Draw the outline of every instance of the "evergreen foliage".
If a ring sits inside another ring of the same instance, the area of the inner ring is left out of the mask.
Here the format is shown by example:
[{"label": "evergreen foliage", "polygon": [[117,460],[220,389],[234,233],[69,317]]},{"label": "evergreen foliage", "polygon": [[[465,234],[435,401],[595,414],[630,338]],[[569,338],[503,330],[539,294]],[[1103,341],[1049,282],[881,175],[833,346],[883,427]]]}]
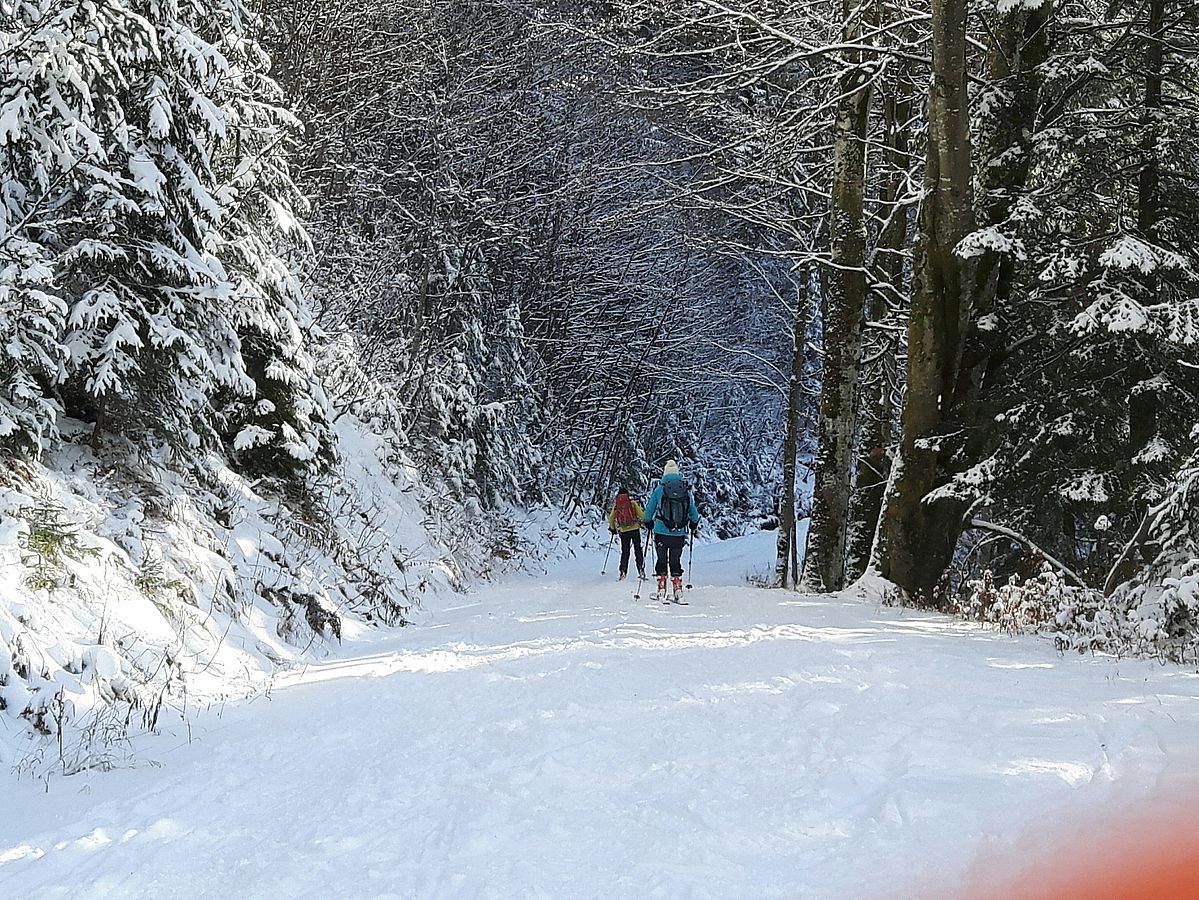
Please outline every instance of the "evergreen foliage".
[{"label": "evergreen foliage", "polygon": [[0,432],[9,449],[41,452],[53,443],[62,415],[91,422],[93,444],[112,431],[138,442],[168,442],[186,462],[200,451],[226,445],[249,466],[298,482],[330,456],[326,407],[304,345],[305,324],[295,278],[283,253],[305,240],[293,211],[302,204],[288,173],[286,141],[295,121],[281,109],[279,90],[266,73],[270,62],[246,32],[252,19],[238,3],[106,2],[69,7],[32,2],[6,5],[1,103],[3,124],[4,218],[0,232],[4,279],[2,314],[14,338],[6,345],[5,413]]},{"label": "evergreen foliage", "polygon": [[[1026,147],[1011,152],[1029,154],[1026,184],[1016,185],[1004,219],[986,223],[966,244],[967,254],[992,247],[1012,260],[1010,303],[998,306],[978,323],[982,340],[999,348],[980,396],[981,410],[958,422],[980,433],[975,448],[987,448],[957,481],[966,496],[983,497],[991,516],[1026,534],[1102,586],[1119,548],[1132,539],[1148,508],[1161,502],[1194,446],[1190,428],[1199,418],[1199,259],[1190,236],[1199,220],[1199,188],[1175,161],[1199,158],[1199,84],[1194,76],[1199,17],[1191,4],[1166,4],[1170,30],[1156,33],[1146,18],[1153,2],[1086,10],[1088,17],[1052,23],[1052,59],[1046,63],[1035,124]],[[1152,66],[1148,59],[1158,41],[1162,46],[1159,102],[1146,94]],[[1093,526],[1102,517],[1111,531],[1101,535]],[[978,113],[985,123],[989,105],[983,100]]]}]

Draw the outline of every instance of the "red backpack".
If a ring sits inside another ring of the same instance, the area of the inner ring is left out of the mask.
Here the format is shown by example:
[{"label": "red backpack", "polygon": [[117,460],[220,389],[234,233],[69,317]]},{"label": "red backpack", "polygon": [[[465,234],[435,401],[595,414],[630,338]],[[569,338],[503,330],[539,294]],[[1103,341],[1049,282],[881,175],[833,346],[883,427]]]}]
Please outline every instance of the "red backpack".
[{"label": "red backpack", "polygon": [[614,520],[617,527],[621,529],[626,528],[635,524],[639,524],[639,518],[633,508],[631,499],[628,494],[618,494],[615,499],[614,512]]}]

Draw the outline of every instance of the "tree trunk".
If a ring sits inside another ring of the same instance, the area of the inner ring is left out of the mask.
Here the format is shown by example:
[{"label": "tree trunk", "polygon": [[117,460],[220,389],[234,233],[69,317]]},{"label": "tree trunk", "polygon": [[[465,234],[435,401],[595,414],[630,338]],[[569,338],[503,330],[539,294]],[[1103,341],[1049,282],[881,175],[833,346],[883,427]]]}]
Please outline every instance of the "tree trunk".
[{"label": "tree trunk", "polygon": [[971,313],[970,264],[955,253],[956,247],[974,228],[966,46],[967,0],[932,0],[933,76],[929,96],[927,169],[917,248],[908,339],[907,391],[901,419],[901,438],[880,531],[878,562],[881,573],[910,594],[930,602],[938,600],[937,585],[949,563],[961,529],[962,504],[947,500],[927,504],[924,499],[938,484],[937,432],[951,403],[962,355],[962,338]]},{"label": "tree trunk", "polygon": [[800,270],[796,293],[796,305],[793,322],[793,351],[788,392],[783,452],[783,481],[779,509],[779,529],[776,560],[776,586],[784,588],[798,586],[798,573],[796,564],[797,548],[793,546],[796,538],[796,496],[795,488],[803,399],[804,352],[810,312],[808,273],[805,267]]},{"label": "tree trunk", "polygon": [[1160,164],[1156,147],[1163,99],[1163,78],[1165,31],[1165,0],[1148,0],[1148,22],[1145,61],[1145,91],[1143,108],[1142,167],[1138,180],[1138,224],[1141,235],[1149,240],[1156,228],[1158,217],[1158,195],[1160,187]]},{"label": "tree trunk", "polygon": [[[839,84],[841,98],[837,108],[834,150],[832,196],[829,224],[832,259],[822,286],[823,345],[824,357],[813,507],[804,566],[804,584],[814,591],[835,591],[844,586],[852,465],[853,442],[867,285],[865,269],[866,239],[864,204],[866,173],[866,137],[871,101],[871,73],[862,66],[861,50],[847,54],[846,67]],[[857,0],[843,0],[845,44],[857,43],[861,38],[861,12]]]},{"label": "tree trunk", "polygon": [[[857,580],[867,569],[874,542],[890,470],[889,454],[894,414],[892,387],[897,376],[895,361],[898,354],[897,340],[890,331],[883,331],[878,339],[879,344],[876,371],[861,400],[866,416],[860,437],[855,472],[853,517],[847,566],[848,581]],[[882,157],[888,170],[879,197],[879,213],[884,220],[874,256],[880,284],[886,292],[876,291],[870,301],[869,320],[881,323],[893,305],[897,306],[907,297],[905,254],[909,229],[906,188],[910,166],[908,125],[914,111],[913,94],[906,76],[902,74],[883,104],[885,149]]]},{"label": "tree trunk", "polygon": [[[1143,133],[1141,142],[1142,166],[1138,178],[1138,233],[1148,243],[1155,243],[1159,217],[1161,169],[1157,146],[1163,102],[1163,78],[1165,43],[1165,0],[1148,0],[1148,16],[1145,55],[1145,85],[1142,122]],[[1134,458],[1158,432],[1158,396],[1153,390],[1143,390],[1131,393],[1128,399],[1129,427],[1128,454]],[[1143,276],[1146,290],[1151,298],[1159,291],[1159,281],[1156,272]],[[1147,381],[1153,374],[1142,362],[1134,366],[1138,382]]]},{"label": "tree trunk", "polygon": [[102,437],[104,432],[105,424],[107,399],[106,395],[96,398],[96,410],[95,419],[90,439],[90,445],[93,450],[98,453],[102,446]]},{"label": "tree trunk", "polygon": [[[1017,196],[1026,189],[1033,156],[1030,135],[1038,114],[1043,77],[1042,70],[1052,51],[1051,25],[1056,5],[1047,1],[1035,9],[1014,8],[995,23],[987,59],[987,82],[999,96],[989,105],[992,114],[981,140],[979,180],[982,224],[1003,226],[1010,216]],[[974,404],[1004,358],[1012,337],[1004,328],[1004,321],[1012,316],[997,315],[987,330],[976,328],[978,320],[988,313],[1010,311],[1015,305],[1012,291],[1017,259],[1014,254],[987,250],[975,261],[973,310],[956,397],[957,403]],[[974,419],[972,459],[977,458],[993,430],[994,421],[984,413]]]}]

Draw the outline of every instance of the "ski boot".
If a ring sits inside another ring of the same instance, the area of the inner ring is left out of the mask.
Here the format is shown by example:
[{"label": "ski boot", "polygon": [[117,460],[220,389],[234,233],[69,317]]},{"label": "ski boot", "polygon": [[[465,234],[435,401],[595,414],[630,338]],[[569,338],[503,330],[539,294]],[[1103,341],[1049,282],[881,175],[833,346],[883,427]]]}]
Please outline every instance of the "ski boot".
[{"label": "ski boot", "polygon": [[672,577],[673,602],[680,604],[685,603],[683,596],[683,583],[681,577]]},{"label": "ski boot", "polygon": [[668,602],[667,598],[666,587],[667,578],[664,574],[657,576],[657,597],[658,601],[664,604]]},{"label": "ski boot", "polygon": [[645,568],[638,568],[638,576],[640,580],[645,580],[646,576]]},{"label": "ski boot", "polygon": [[627,576],[627,572],[621,570],[618,575],[618,581],[624,581]]}]

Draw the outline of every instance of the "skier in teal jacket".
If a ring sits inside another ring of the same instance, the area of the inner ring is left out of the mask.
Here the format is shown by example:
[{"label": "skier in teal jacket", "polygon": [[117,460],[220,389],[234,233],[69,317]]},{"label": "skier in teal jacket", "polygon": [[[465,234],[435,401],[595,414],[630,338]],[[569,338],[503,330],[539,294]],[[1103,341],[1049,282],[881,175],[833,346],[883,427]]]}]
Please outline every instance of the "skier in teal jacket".
[{"label": "skier in teal jacket", "polygon": [[697,530],[700,517],[691,488],[682,477],[678,464],[673,460],[667,460],[662,477],[645,506],[643,525],[653,530],[656,555],[655,574],[657,578],[658,598],[665,602],[667,573],[671,574],[674,599],[680,602],[682,594],[682,552],[687,542],[689,531],[693,538]]}]

